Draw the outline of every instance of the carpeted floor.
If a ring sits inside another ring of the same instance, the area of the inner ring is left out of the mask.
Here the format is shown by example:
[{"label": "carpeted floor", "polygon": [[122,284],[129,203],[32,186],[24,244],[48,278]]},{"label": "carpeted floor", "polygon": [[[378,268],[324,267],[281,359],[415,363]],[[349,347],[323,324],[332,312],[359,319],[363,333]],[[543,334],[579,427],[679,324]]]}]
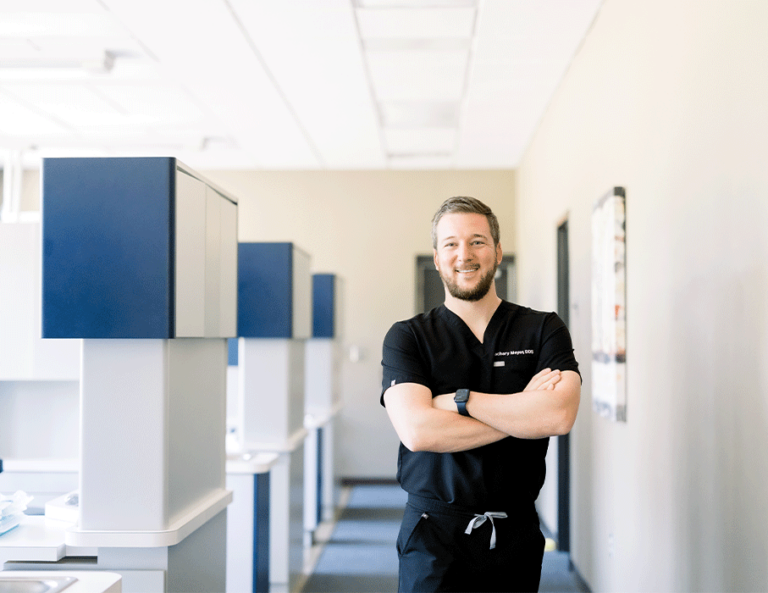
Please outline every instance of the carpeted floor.
[{"label": "carpeted floor", "polygon": [[[406,500],[406,494],[397,486],[359,485],[352,488],[347,505],[323,549],[312,573],[307,579],[302,593],[392,593],[397,591],[397,576],[398,564],[395,543]],[[568,570],[568,555],[561,552],[545,552],[540,591],[544,593],[583,593],[587,591],[576,574]]]}]

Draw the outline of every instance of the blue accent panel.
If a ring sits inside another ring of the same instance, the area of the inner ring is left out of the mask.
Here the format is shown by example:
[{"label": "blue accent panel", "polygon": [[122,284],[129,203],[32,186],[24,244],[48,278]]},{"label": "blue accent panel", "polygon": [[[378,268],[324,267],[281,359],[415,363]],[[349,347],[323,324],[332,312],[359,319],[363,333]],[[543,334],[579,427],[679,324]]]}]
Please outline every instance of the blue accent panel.
[{"label": "blue accent panel", "polygon": [[269,593],[269,566],[270,562],[269,555],[270,550],[269,545],[270,485],[270,472],[254,475],[254,527],[253,532],[254,536],[253,549],[254,553],[253,564],[253,593]]},{"label": "blue accent panel", "polygon": [[238,338],[228,338],[228,366],[238,366]]},{"label": "blue accent panel", "polygon": [[293,243],[240,243],[238,247],[238,336],[253,338],[293,338]]},{"label": "blue accent panel", "polygon": [[176,161],[172,158],[44,158],[42,169],[42,237],[43,241],[42,282],[42,338],[172,338],[175,334],[174,258],[175,188]]},{"label": "blue accent panel", "polygon": [[312,279],[313,295],[313,337],[318,338],[333,338],[335,334],[335,275],[331,274],[314,274]]}]

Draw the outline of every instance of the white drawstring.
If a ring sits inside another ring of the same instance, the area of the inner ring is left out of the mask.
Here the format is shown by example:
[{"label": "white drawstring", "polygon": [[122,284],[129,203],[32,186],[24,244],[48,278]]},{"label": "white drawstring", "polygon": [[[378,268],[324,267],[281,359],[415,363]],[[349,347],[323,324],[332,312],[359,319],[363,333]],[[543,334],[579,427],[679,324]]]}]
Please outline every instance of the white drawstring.
[{"label": "white drawstring", "polygon": [[477,514],[471,519],[465,532],[465,534],[471,534],[472,530],[480,527],[486,520],[490,520],[492,525],[492,531],[490,543],[490,549],[494,549],[496,545],[496,535],[494,519],[495,518],[501,519],[509,517],[505,512],[487,512],[481,515]]}]

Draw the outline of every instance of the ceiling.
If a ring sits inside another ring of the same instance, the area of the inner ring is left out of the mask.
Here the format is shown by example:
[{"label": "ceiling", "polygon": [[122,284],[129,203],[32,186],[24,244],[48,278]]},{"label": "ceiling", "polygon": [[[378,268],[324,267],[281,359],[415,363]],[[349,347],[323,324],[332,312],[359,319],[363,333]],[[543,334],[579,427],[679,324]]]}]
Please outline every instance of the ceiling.
[{"label": "ceiling", "polygon": [[0,0],[0,144],[8,160],[33,165],[43,156],[175,156],[196,169],[474,169],[515,168],[548,103],[594,19],[602,0],[194,0]]}]

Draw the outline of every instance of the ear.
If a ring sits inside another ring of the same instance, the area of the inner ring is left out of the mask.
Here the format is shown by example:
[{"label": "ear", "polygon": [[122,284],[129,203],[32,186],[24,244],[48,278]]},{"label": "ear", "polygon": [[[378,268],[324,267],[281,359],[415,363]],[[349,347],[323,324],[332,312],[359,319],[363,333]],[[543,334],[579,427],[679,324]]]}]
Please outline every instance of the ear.
[{"label": "ear", "polygon": [[501,264],[503,256],[503,253],[502,248],[500,243],[499,242],[496,246],[496,252],[497,264]]},{"label": "ear", "polygon": [[436,249],[433,249],[433,259],[435,267],[435,269],[439,271],[438,258],[438,254]]}]

